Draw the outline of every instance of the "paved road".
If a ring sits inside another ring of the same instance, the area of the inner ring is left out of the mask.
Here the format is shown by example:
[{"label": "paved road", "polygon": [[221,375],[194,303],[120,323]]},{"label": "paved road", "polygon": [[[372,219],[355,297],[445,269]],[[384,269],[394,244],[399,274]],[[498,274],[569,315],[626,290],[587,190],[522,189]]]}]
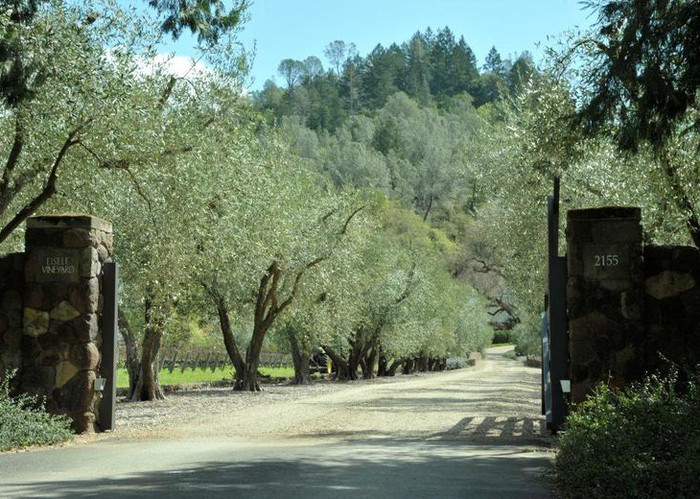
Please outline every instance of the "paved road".
[{"label": "paved road", "polygon": [[390,382],[360,383],[308,398],[257,405],[211,418],[182,422],[159,434],[121,437],[119,431],[86,444],[0,455],[0,497],[189,497],[295,498],[326,497],[381,498],[552,497],[545,477],[553,454],[545,446],[552,441],[543,431],[539,408],[539,372],[493,353],[478,367],[453,372],[399,378]]}]

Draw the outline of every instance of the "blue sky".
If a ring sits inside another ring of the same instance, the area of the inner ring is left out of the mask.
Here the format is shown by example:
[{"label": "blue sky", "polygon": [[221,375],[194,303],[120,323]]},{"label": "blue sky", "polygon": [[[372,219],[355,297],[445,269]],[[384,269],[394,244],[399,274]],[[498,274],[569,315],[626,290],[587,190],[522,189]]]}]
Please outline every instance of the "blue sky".
[{"label": "blue sky", "polygon": [[[241,40],[247,48],[256,43],[256,54],[251,74],[253,81],[249,88],[259,90],[267,79],[275,79],[280,84],[277,68],[282,59],[289,58],[302,60],[311,55],[319,57],[326,64],[322,49],[334,39],[356,44],[360,56],[365,56],[379,43],[385,46],[406,41],[418,30],[423,31],[429,26],[434,30],[448,25],[458,39],[462,34],[475,54],[480,66],[491,46],[495,46],[504,58],[516,56],[527,49],[539,60],[543,50],[537,47],[538,42],[547,43],[546,36],[558,36],[565,31],[575,27],[586,28],[595,21],[589,11],[584,11],[578,0],[254,0],[248,12],[250,18],[243,28]],[[189,55],[184,40],[174,50],[183,55]]]},{"label": "blue sky", "polygon": [[324,47],[335,39],[355,43],[361,56],[365,56],[379,43],[386,46],[394,42],[402,43],[418,30],[423,31],[429,26],[434,29],[449,26],[457,38],[462,34],[474,52],[480,65],[491,47],[495,46],[503,57],[516,55],[527,49],[537,58],[543,53],[536,46],[537,42],[546,43],[546,35],[555,36],[576,26],[586,27],[595,22],[589,11],[584,11],[578,0],[254,0],[249,12],[250,16],[241,36],[244,45],[251,46],[255,40],[257,47],[252,73],[254,78],[253,89],[259,89],[267,79],[277,77],[277,67],[283,58],[303,59],[311,55],[319,56],[326,63],[323,54]]}]

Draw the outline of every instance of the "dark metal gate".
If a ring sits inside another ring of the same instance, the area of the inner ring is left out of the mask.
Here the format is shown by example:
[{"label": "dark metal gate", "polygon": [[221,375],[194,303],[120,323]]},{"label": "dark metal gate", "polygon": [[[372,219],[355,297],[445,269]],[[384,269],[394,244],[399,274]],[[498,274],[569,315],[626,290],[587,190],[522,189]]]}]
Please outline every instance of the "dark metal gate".
[{"label": "dark metal gate", "polygon": [[117,338],[118,293],[117,289],[118,275],[118,266],[116,262],[106,262],[103,268],[103,295],[104,299],[103,314],[103,321],[102,356],[100,370],[100,374],[104,382],[99,411],[99,426],[101,431],[113,430],[115,426],[116,392],[118,351]]},{"label": "dark metal gate", "polygon": [[568,331],[566,296],[567,266],[566,256],[559,256],[559,205],[560,183],[559,178],[555,178],[553,195],[548,196],[548,260],[547,295],[545,302],[546,314],[543,320],[542,350],[543,370],[542,404],[548,427],[554,434],[563,426],[567,413],[567,401],[569,370]]}]

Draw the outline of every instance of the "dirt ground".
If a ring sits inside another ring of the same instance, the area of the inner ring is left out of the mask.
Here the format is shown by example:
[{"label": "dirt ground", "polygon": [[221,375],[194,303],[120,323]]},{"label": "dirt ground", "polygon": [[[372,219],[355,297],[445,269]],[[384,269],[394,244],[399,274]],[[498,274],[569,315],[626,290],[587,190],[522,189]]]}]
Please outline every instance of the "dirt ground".
[{"label": "dirt ground", "polygon": [[476,367],[440,373],[429,373],[346,383],[319,383],[309,387],[267,386],[264,393],[233,393],[227,388],[171,393],[167,400],[147,403],[121,403],[118,407],[116,432],[102,435],[97,439],[146,438],[251,438],[321,438],[339,440],[378,438],[397,438],[480,440],[516,442],[548,447],[554,442],[544,428],[544,419],[540,414],[540,371],[504,356],[513,347],[493,347]]}]

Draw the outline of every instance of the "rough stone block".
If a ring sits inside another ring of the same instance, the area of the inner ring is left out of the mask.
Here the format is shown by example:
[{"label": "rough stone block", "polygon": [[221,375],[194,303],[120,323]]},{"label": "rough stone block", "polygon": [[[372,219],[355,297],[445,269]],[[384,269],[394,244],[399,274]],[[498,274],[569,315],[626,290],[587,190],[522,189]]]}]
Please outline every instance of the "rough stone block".
[{"label": "rough stone block", "polygon": [[687,317],[694,317],[696,320],[696,322],[700,322],[700,287],[696,287],[681,294],[679,297],[685,309],[685,313]]},{"label": "rough stone block", "polygon": [[50,318],[53,320],[64,321],[68,322],[74,320],[82,314],[67,301],[61,301],[56,307],[51,310],[50,314]]},{"label": "rough stone block", "polygon": [[589,393],[591,389],[591,383],[588,381],[582,381],[584,382],[573,383],[572,381],[571,386],[570,401],[575,404],[584,401],[586,397]]},{"label": "rough stone block", "polygon": [[695,279],[688,273],[683,273],[667,270],[657,274],[646,278],[645,285],[646,293],[655,298],[660,300],[681,294],[686,291],[693,289],[696,285]]},{"label": "rough stone block", "polygon": [[21,329],[23,326],[23,309],[17,309],[19,310],[12,309],[14,310],[6,310],[7,328],[14,328]]},{"label": "rough stone block", "polygon": [[90,279],[84,279],[70,290],[70,304],[74,307],[82,314],[94,313],[98,311],[98,305],[100,293],[99,286],[99,278],[92,278]]},{"label": "rough stone block", "polygon": [[64,247],[73,248],[85,247],[90,246],[97,247],[98,243],[97,237],[94,230],[79,228],[67,229],[63,234],[62,241]]},{"label": "rough stone block", "polygon": [[96,314],[88,314],[71,321],[69,330],[67,332],[72,332],[69,343],[85,343],[97,341],[99,335],[98,318]]},{"label": "rough stone block", "polygon": [[582,275],[584,271],[583,256],[580,251],[572,249],[567,253],[567,272],[570,277],[573,277]]},{"label": "rough stone block", "polygon": [[70,414],[71,420],[72,420],[71,429],[75,432],[79,434],[92,433],[97,431],[96,420],[95,415],[91,412],[81,412],[77,413]]},{"label": "rough stone block", "polygon": [[635,283],[627,278],[617,278],[609,279],[601,279],[597,282],[599,282],[602,288],[615,293],[619,293],[627,291],[634,289]]},{"label": "rough stone block", "polygon": [[94,343],[87,343],[83,344],[76,344],[71,346],[68,357],[70,362],[82,370],[94,370],[98,367],[100,359],[100,353],[97,347]]},{"label": "rough stone block", "polygon": [[33,229],[31,230],[27,230],[25,234],[25,245],[27,248],[46,247],[61,247],[63,243],[63,230],[45,229]]},{"label": "rough stone block", "polygon": [[606,335],[618,328],[618,324],[599,311],[594,310],[587,315],[576,319],[570,320],[569,326],[570,342],[589,341],[597,336]]},{"label": "rough stone block", "polygon": [[572,361],[570,368],[570,379],[572,383],[578,383],[584,381],[589,378],[588,370],[586,366],[581,364],[574,364]]},{"label": "rough stone block", "polygon": [[42,349],[37,340],[37,338],[24,334],[23,334],[21,339],[20,350],[22,354],[23,358],[26,362],[28,364],[34,360],[38,355]]},{"label": "rough stone block", "polygon": [[577,300],[582,297],[581,288],[581,278],[578,276],[572,276],[570,273],[567,282],[567,286],[566,290],[567,294],[567,301],[573,301]]},{"label": "rough stone block", "polygon": [[604,369],[604,363],[600,359],[596,358],[586,363],[586,367],[588,372],[588,378],[589,382],[593,383],[601,380],[605,374]]},{"label": "rough stone block", "polygon": [[94,383],[96,376],[94,371],[83,370],[76,373],[71,378],[64,386],[60,387],[60,396],[55,397],[61,408],[70,413],[77,412],[91,412],[93,408],[94,390]]},{"label": "rough stone block", "polygon": [[48,312],[27,307],[24,307],[24,334],[34,337],[44,334],[48,331],[50,317]]},{"label": "rough stone block", "polygon": [[681,272],[691,272],[698,269],[700,266],[700,251],[697,247],[683,246],[674,246],[672,249],[672,264],[674,269]]},{"label": "rough stone block", "polygon": [[24,392],[41,396],[48,396],[52,393],[54,386],[56,373],[54,367],[50,366],[28,366],[24,363],[21,375],[21,388]]},{"label": "rough stone block", "polygon": [[63,388],[68,382],[74,378],[79,371],[80,371],[78,367],[73,364],[67,360],[58,363],[56,367],[56,375],[55,388]]},{"label": "rough stone block", "polygon": [[101,264],[105,263],[110,257],[110,253],[108,249],[102,244],[101,244],[97,247],[98,257]]},{"label": "rough stone block", "polygon": [[99,254],[95,248],[90,247],[83,250],[80,259],[80,276],[84,278],[90,278],[99,276],[101,271],[101,265],[99,261]]},{"label": "rough stone block", "polygon": [[50,311],[67,298],[71,284],[59,283],[43,283],[44,293],[44,300],[41,308],[44,310]]},{"label": "rough stone block", "polygon": [[571,341],[569,347],[570,358],[571,364],[579,364],[584,365],[598,357],[591,347],[590,341]]},{"label": "rough stone block", "polygon": [[590,220],[573,220],[569,218],[567,222],[566,235],[567,241],[571,241],[574,240],[578,242],[583,242],[583,243],[592,241],[592,228]]},{"label": "rough stone block", "polygon": [[110,231],[109,233],[103,233],[101,240],[101,245],[102,245],[107,249],[109,256],[113,255],[113,245],[114,239],[113,235]]}]

